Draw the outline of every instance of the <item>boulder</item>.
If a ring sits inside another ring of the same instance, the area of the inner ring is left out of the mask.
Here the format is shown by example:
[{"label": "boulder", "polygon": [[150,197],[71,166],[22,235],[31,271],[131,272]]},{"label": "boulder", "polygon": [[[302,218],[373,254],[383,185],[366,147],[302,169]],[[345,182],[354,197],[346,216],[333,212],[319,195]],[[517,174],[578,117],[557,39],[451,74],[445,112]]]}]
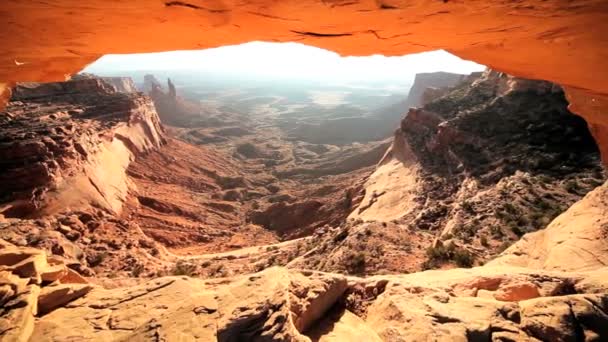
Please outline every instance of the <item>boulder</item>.
[{"label": "boulder", "polygon": [[63,284],[69,284],[73,283],[82,284],[88,284],[88,281],[78,273],[70,268],[66,268],[67,272],[66,271],[65,275],[58,279],[59,282]]},{"label": "boulder", "polygon": [[25,291],[19,294],[3,305],[4,311],[0,317],[0,340],[4,341],[27,342],[34,329],[35,319],[37,312],[37,298],[41,288],[36,285],[29,285]]},{"label": "boulder", "polygon": [[494,299],[501,301],[518,301],[541,297],[537,286],[530,282],[519,282],[512,284],[508,284],[499,288],[494,294]]},{"label": "boulder", "polygon": [[38,298],[38,314],[43,315],[74,300],[83,296],[90,291],[93,287],[89,285],[81,284],[60,284],[58,285],[43,287]]}]

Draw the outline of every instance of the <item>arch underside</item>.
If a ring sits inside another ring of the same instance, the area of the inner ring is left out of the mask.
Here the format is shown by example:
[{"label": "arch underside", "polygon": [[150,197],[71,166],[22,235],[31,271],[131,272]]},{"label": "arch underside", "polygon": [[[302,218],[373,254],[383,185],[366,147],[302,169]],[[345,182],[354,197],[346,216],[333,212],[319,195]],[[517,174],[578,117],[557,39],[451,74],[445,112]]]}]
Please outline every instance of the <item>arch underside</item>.
[{"label": "arch underside", "polygon": [[121,1],[117,0],[51,0],[42,2],[21,0],[1,3],[0,8],[5,24],[0,34],[4,46],[0,55],[0,89],[6,98],[6,89],[18,81],[52,81],[63,80],[105,54],[212,48],[257,40],[276,42],[297,42],[335,51],[343,55],[401,55],[439,49],[444,49],[456,55],[520,77],[549,80],[565,86],[573,110],[586,118],[601,148],[604,156],[608,156],[608,120],[603,112],[608,102],[608,34],[608,2],[601,0],[568,2],[556,0],[510,1],[417,0],[413,1],[385,0],[327,0],[249,1],[195,0],[182,1],[154,0]]}]

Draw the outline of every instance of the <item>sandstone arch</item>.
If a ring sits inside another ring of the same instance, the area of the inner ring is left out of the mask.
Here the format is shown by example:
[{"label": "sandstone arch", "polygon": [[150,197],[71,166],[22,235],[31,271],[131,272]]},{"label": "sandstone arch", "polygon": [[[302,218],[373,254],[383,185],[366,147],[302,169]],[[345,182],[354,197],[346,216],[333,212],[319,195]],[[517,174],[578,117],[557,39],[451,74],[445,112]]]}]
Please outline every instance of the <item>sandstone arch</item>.
[{"label": "sandstone arch", "polygon": [[245,1],[225,0],[136,0],[130,1],[108,0],[53,0],[37,2],[18,0],[0,3],[0,12],[4,22],[0,37],[4,45],[0,56],[0,91],[6,96],[6,88],[16,81],[59,81],[107,53],[126,53],[208,48],[257,40],[280,42],[295,41],[332,50],[345,55],[367,55],[376,53],[399,55],[437,49],[445,49],[457,55],[521,77],[551,80],[565,86],[574,110],[586,118],[602,149],[604,160],[608,155],[608,120],[602,111],[608,107],[608,66],[608,2],[601,0],[564,1],[558,0],[507,1],[465,0],[249,0]]}]

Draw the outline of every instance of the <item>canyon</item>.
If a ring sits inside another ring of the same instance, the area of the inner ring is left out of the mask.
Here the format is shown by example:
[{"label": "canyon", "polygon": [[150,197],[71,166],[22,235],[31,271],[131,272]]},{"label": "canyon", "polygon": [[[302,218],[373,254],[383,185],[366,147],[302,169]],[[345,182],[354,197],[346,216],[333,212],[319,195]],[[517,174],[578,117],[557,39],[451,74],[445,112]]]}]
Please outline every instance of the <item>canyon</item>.
[{"label": "canyon", "polygon": [[[6,24],[0,34],[5,43],[0,56],[0,180],[0,339],[10,341],[175,341],[339,341],[359,339],[374,341],[600,341],[608,339],[608,187],[605,168],[608,152],[607,92],[608,8],[604,1],[322,1],[88,1],[55,0],[44,2],[11,1],[0,4]],[[136,79],[77,74],[83,67],[105,54],[216,47],[255,40],[297,41],[350,55],[395,55],[441,49],[490,66],[485,72],[468,75],[421,74],[409,96],[386,110],[383,121],[364,115],[334,117],[316,108],[299,121],[274,100],[259,100],[268,111],[250,111],[251,106],[221,108],[194,98],[174,80]]]},{"label": "canyon", "polygon": [[[321,140],[291,133],[300,124],[263,111],[223,110],[181,95],[170,79],[166,87],[149,74],[141,86],[149,95],[140,93],[132,79],[81,74],[64,83],[17,84],[2,116],[3,180],[0,260],[3,286],[2,337],[7,340],[100,340],[273,340],[330,341],[364,336],[370,340],[426,340],[430,338],[488,340],[601,339],[605,336],[606,304],[606,177],[598,148],[584,120],[568,111],[564,91],[554,83],[521,79],[489,69],[469,75],[428,75],[417,78],[414,87],[424,89],[375,113],[381,117],[408,101],[419,103],[405,112],[393,133],[381,140],[343,141],[339,129],[351,130],[351,124],[337,125]],[[322,112],[306,121],[326,120]]]}]

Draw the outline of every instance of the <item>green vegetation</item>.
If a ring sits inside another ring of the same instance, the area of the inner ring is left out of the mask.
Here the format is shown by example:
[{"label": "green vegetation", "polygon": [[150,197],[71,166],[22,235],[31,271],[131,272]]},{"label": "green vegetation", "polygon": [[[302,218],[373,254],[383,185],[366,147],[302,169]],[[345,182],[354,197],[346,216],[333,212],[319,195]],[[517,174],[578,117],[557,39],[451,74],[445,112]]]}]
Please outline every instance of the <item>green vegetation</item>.
[{"label": "green vegetation", "polygon": [[193,276],[196,272],[197,268],[195,264],[191,264],[183,260],[179,260],[174,266],[175,267],[171,270],[171,274],[177,276],[185,275],[186,276]]},{"label": "green vegetation", "polygon": [[462,202],[462,206],[463,210],[469,213],[473,213],[475,212],[473,204],[469,201],[466,200]]},{"label": "green vegetation", "polygon": [[570,193],[577,194],[580,189],[580,186],[576,180],[572,179],[573,180],[568,180],[565,184],[565,189]]},{"label": "green vegetation", "polygon": [[485,247],[488,247],[489,245],[486,235],[481,235],[480,240],[480,244]]},{"label": "green vegetation", "polygon": [[423,269],[429,269],[436,268],[445,262],[453,262],[460,267],[464,267],[468,268],[473,266],[475,262],[475,256],[465,249],[458,247],[453,243],[451,242],[444,246],[440,241],[436,246],[428,248],[426,252],[427,258],[428,258],[423,265]]},{"label": "green vegetation", "polygon": [[365,252],[360,251],[358,252],[353,252],[346,254],[345,261],[345,267],[348,272],[354,274],[359,274],[364,272],[366,265],[366,256]]}]

